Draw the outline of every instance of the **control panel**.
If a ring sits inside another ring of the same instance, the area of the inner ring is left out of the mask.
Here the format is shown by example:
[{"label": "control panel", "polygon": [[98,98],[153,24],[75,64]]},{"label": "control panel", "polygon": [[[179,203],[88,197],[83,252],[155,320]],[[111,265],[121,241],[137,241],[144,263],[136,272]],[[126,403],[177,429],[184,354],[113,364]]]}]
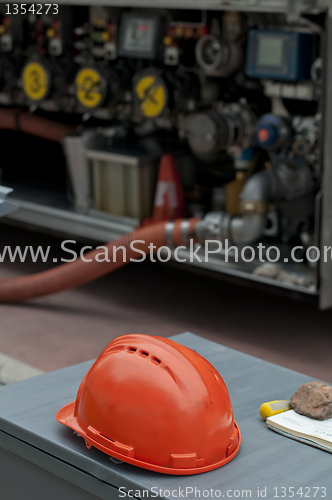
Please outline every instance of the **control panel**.
[{"label": "control panel", "polygon": [[[47,115],[67,116],[80,133],[105,133],[105,142],[110,148],[120,143],[123,151],[141,142],[148,143],[157,154],[170,153],[177,155],[187,214],[200,217],[210,210],[224,214],[223,230],[238,246],[261,241],[275,245],[288,259],[291,245],[297,243],[305,248],[313,244],[318,231],[317,205],[315,198],[321,187],[323,166],[321,150],[324,139],[325,60],[326,26],[324,15],[316,13],[290,18],[289,13],[259,11],[258,4],[247,10],[172,8],[91,5],[86,7],[62,5],[56,15],[32,15],[7,16],[5,8],[0,9],[0,104]],[[303,264],[312,270],[311,262]],[[152,190],[147,198],[155,198]]]}]

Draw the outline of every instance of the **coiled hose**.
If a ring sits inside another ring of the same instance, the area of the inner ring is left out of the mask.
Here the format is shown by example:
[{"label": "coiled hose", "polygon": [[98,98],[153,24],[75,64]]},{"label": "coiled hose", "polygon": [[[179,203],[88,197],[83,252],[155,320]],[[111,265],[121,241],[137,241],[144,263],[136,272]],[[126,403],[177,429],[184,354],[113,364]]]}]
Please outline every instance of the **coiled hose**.
[{"label": "coiled hose", "polygon": [[[55,293],[79,286],[88,283],[117,269],[129,262],[131,258],[137,259],[142,256],[130,247],[131,242],[136,241],[135,247],[147,253],[151,242],[157,249],[167,244],[171,238],[175,245],[182,244],[195,235],[195,229],[199,219],[191,218],[182,225],[182,219],[169,223],[163,221],[146,226],[127,234],[116,240],[105,245],[108,251],[108,255],[112,257],[114,246],[118,248],[116,260],[109,262],[97,262],[96,255],[101,251],[97,249],[91,251],[84,255],[85,260],[92,259],[88,263],[79,258],[73,262],[64,264],[55,268],[34,275],[6,280],[0,282],[0,303],[14,303]],[[168,237],[167,235],[166,226],[168,226]],[[119,248],[124,247],[125,251]],[[183,226],[185,229],[185,236]]]}]

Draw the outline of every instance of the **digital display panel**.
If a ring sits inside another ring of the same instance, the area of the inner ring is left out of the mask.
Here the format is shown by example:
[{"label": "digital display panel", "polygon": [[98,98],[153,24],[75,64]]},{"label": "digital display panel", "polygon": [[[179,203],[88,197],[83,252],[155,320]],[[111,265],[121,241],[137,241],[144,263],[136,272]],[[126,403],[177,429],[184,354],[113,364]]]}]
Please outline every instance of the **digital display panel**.
[{"label": "digital display panel", "polygon": [[246,74],[252,78],[259,78],[293,82],[304,80],[310,80],[311,76],[310,72],[312,64],[316,57],[317,40],[316,35],[294,31],[274,30],[250,29],[248,33],[248,40],[246,58]]},{"label": "digital display panel", "polygon": [[283,64],[284,56],[284,38],[280,37],[263,36],[261,35],[258,40],[258,45],[257,62],[258,66],[262,67],[263,66],[280,68]]},{"label": "digital display panel", "polygon": [[124,16],[122,21],[121,32],[120,54],[133,57],[150,58],[154,57],[157,42],[158,32],[157,34],[159,17],[140,16],[139,14],[130,14]]}]

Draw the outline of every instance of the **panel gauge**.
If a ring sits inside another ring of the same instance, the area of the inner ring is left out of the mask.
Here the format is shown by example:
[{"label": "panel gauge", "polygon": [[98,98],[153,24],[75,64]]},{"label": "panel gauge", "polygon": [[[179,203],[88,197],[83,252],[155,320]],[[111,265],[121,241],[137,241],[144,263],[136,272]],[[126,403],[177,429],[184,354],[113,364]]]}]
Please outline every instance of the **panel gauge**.
[{"label": "panel gauge", "polygon": [[160,30],[160,19],[161,21],[160,15],[135,13],[130,12],[122,15],[120,29],[119,52],[120,56],[137,58],[140,59],[153,59],[156,57]]}]

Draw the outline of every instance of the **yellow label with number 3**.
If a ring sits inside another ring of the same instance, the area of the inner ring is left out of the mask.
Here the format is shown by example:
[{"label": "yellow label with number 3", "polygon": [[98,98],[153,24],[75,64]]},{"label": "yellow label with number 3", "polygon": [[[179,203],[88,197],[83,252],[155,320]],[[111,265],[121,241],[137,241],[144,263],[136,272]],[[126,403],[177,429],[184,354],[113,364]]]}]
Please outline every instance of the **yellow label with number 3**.
[{"label": "yellow label with number 3", "polygon": [[31,62],[26,65],[23,71],[22,77],[23,83],[23,89],[25,93],[30,99],[35,101],[39,101],[45,98],[49,91],[50,83],[48,74],[44,67],[39,63],[35,62]]},{"label": "yellow label with number 3", "polygon": [[92,68],[83,68],[77,73],[75,81],[76,89],[76,96],[78,100],[84,107],[89,108],[94,108],[100,105],[101,102],[104,97],[102,90],[102,77],[99,72]]}]

